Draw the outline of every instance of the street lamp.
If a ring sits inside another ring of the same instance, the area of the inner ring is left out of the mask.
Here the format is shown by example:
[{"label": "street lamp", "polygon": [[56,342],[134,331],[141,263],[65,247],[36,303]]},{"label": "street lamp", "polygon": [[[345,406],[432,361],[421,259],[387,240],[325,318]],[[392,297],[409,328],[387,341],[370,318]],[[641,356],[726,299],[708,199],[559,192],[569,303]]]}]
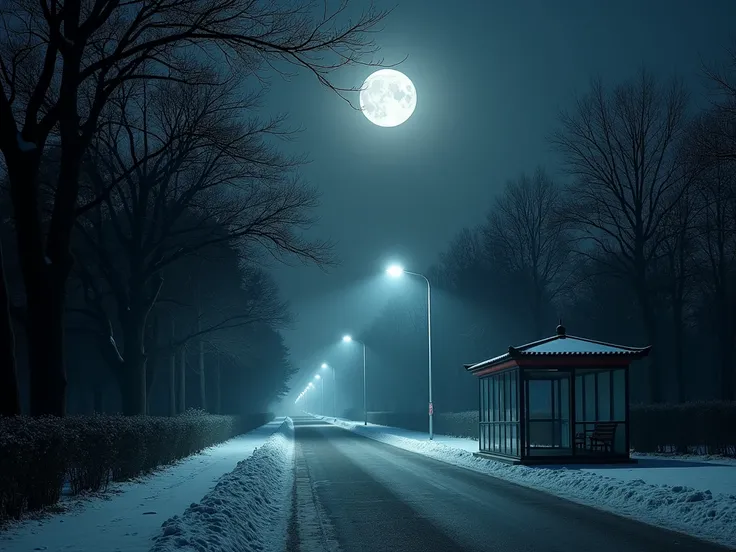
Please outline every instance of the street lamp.
[{"label": "street lamp", "polygon": [[346,335],[341,339],[346,343],[350,343],[354,341],[361,344],[363,348],[363,392],[364,414],[364,425],[368,426],[367,425],[367,419],[366,378],[366,347],[365,343],[359,340],[354,340],[350,335]]},{"label": "street lamp", "polygon": [[433,410],[432,387],[432,345],[431,322],[431,288],[429,280],[423,275],[419,273],[407,271],[399,265],[394,264],[387,268],[386,273],[391,277],[397,278],[405,274],[415,276],[423,279],[427,285],[427,309],[428,331],[428,376],[429,398],[429,439],[433,440]]},{"label": "street lamp", "polygon": [[[332,366],[333,384],[332,383],[333,404],[333,415],[336,419],[336,383],[335,368],[336,367]],[[321,369],[328,369],[329,365],[323,362],[321,365]]]},{"label": "street lamp", "polygon": [[320,374],[316,374],[314,378],[320,381],[321,381],[321,415],[325,416],[324,403],[324,380],[321,376]]},{"label": "street lamp", "polygon": [[[307,389],[310,390],[315,389],[315,387],[311,381],[308,384]],[[314,407],[317,405],[315,404],[312,405],[315,411],[317,409],[315,408]]]}]

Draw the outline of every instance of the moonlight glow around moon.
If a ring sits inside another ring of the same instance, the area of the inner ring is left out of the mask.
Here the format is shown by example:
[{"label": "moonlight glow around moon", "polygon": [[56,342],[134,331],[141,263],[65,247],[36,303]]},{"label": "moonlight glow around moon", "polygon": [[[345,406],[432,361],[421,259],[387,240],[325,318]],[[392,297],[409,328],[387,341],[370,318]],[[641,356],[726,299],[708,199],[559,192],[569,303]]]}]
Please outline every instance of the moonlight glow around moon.
[{"label": "moonlight glow around moon", "polygon": [[416,107],[417,97],[416,90],[411,80],[401,72],[391,69],[382,69],[372,74],[365,80],[360,93],[360,106],[363,113],[369,121],[379,126],[386,127],[394,127],[402,124],[410,118]]}]

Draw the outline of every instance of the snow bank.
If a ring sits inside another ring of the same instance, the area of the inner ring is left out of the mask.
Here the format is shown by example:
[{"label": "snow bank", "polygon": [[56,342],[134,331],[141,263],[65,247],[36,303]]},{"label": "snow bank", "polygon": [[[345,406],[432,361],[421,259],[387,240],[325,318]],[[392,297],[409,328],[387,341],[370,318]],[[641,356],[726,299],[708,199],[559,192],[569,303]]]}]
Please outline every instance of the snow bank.
[{"label": "snow bank", "polygon": [[240,552],[251,550],[266,552],[284,551],[286,541],[286,525],[291,513],[291,504],[294,475],[294,427],[291,418],[286,418],[280,429],[248,458],[240,462],[232,472],[222,477],[215,487],[198,503],[191,504],[181,516],[175,516],[163,523],[161,536],[156,537],[152,552],[192,551],[215,550],[219,552]]},{"label": "snow bank", "polygon": [[15,552],[39,550],[62,550],[69,552],[149,552],[155,537],[160,535],[162,522],[182,512],[190,503],[198,501],[215,487],[220,478],[234,469],[238,463],[252,455],[255,449],[261,447],[282,425],[285,418],[280,417],[258,428],[149,474],[135,480],[111,484],[107,493],[92,493],[65,497],[43,516],[32,516],[0,528],[0,552]]},{"label": "snow bank", "polygon": [[623,480],[577,469],[532,467],[512,465],[476,457],[470,451],[429,440],[423,441],[397,435],[393,428],[346,421],[329,419],[333,423],[375,440],[406,450],[532,488],[546,491],[561,497],[654,525],[685,533],[731,547],[736,549],[736,496],[731,494],[715,494],[708,490],[700,490],[680,485],[650,484],[641,479]]}]

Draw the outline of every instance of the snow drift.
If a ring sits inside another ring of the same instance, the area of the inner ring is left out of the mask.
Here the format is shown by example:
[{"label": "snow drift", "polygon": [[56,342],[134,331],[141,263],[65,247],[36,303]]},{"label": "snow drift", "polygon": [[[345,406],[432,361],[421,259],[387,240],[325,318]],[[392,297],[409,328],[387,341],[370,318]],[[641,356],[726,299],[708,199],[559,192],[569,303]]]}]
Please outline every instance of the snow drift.
[{"label": "snow drift", "polygon": [[640,479],[626,481],[576,469],[532,467],[508,464],[476,457],[469,451],[427,440],[422,441],[394,434],[394,428],[372,425],[365,426],[361,423],[329,419],[333,423],[367,437],[396,447],[532,488],[545,491],[570,500],[654,525],[681,532],[736,549],[736,496],[729,494],[715,494],[709,490],[699,490],[680,485],[650,484]]},{"label": "snow drift", "polygon": [[287,418],[278,430],[248,458],[238,463],[234,470],[221,478],[215,487],[198,503],[191,504],[181,516],[174,516],[162,524],[162,534],[154,538],[155,543],[150,552],[196,551],[241,552],[256,550],[263,552],[284,551],[286,540],[286,525],[290,515],[294,472],[294,427],[291,419]]}]

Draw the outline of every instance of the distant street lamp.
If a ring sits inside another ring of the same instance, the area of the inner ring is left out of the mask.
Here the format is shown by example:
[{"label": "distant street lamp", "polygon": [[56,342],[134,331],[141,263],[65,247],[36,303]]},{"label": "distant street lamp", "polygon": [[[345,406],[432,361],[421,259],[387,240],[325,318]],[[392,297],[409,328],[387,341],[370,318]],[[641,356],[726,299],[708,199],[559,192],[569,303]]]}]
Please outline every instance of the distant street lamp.
[{"label": "distant street lamp", "polygon": [[432,345],[431,322],[431,288],[429,280],[423,275],[419,273],[407,271],[399,265],[392,265],[387,268],[386,273],[391,277],[397,278],[405,274],[416,276],[425,280],[427,287],[427,308],[428,330],[428,371],[429,403],[428,407],[429,411],[429,439],[433,440],[433,416],[432,381]]},{"label": "distant street lamp", "polygon": [[364,414],[364,425],[368,426],[367,425],[367,403],[366,380],[366,347],[365,343],[359,340],[354,339],[349,335],[345,335],[343,338],[343,342],[350,343],[354,341],[362,345],[363,349],[363,392]]},{"label": "distant street lamp", "polygon": [[320,414],[324,416],[325,415],[324,404],[324,380],[321,376],[320,374],[316,374],[314,378],[320,381],[321,381],[321,405]]},{"label": "distant street lamp", "polygon": [[306,387],[298,396],[296,400],[295,399],[295,404],[297,404],[304,396],[307,390]]},{"label": "distant street lamp", "polygon": [[[315,387],[311,381],[308,383],[307,390],[311,390],[316,388]],[[312,407],[315,411],[316,410],[315,406],[316,406],[313,402]]]},{"label": "distant street lamp", "polygon": [[[333,415],[336,419],[337,416],[336,405],[336,383],[335,368],[336,367],[332,366],[333,384],[332,383],[333,404]],[[320,367],[324,370],[329,368],[329,364],[323,362]]]}]

